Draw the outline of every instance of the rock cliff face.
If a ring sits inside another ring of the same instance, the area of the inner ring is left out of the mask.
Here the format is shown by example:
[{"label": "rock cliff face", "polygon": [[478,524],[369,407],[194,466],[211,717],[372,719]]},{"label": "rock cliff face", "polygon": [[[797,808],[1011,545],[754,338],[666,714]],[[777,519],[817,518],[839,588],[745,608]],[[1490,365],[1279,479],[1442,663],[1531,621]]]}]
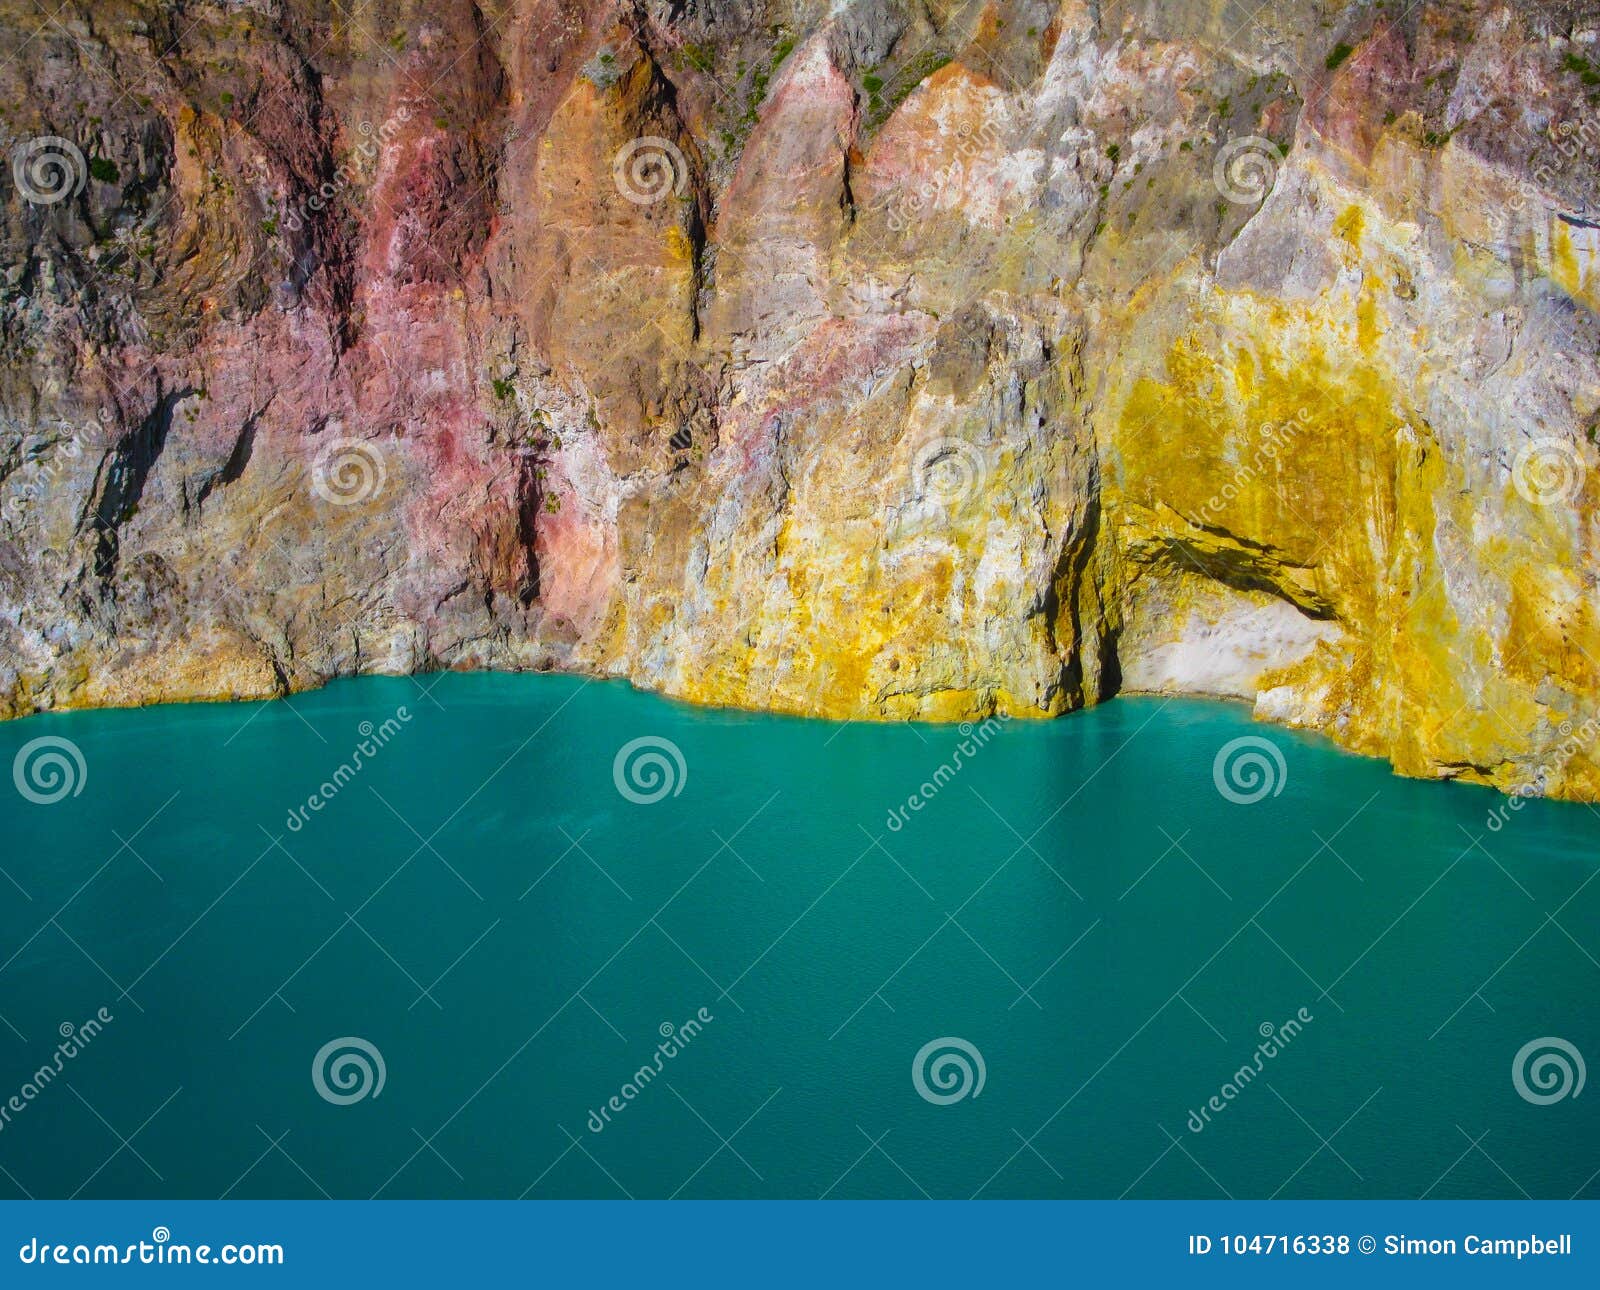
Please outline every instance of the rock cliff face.
[{"label": "rock cliff face", "polygon": [[1600,791],[1600,2],[1278,0],[370,0],[74,0],[62,10],[0,0],[0,109],[11,177],[0,216],[0,711],[272,695],[353,673],[456,668],[579,669],[699,701],[861,719],[1051,716],[1127,690],[1242,696],[1265,718],[1313,728],[1410,773],[1593,800]]}]

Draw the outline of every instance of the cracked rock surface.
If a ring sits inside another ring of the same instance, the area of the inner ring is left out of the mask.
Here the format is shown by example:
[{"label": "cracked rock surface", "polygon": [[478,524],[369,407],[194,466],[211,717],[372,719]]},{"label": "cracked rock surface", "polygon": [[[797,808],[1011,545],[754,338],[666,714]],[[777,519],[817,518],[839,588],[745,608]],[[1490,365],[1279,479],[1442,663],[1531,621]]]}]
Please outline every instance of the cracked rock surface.
[{"label": "cracked rock surface", "polygon": [[9,161],[0,219],[0,711],[277,695],[344,675],[463,668],[583,670],[697,701],[842,718],[1050,717],[1127,690],[1231,696],[1414,774],[1593,800],[1600,786],[1600,3],[1067,0],[377,0],[359,8],[318,0],[76,0],[53,17],[24,0],[0,0],[0,119]]}]

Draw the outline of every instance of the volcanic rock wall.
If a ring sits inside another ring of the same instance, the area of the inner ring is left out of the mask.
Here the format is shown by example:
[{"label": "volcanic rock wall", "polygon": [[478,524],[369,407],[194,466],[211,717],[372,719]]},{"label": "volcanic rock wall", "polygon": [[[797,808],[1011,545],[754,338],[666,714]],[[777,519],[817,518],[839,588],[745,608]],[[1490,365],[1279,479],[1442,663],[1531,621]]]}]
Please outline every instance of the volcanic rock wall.
[{"label": "volcanic rock wall", "polygon": [[425,0],[78,1],[52,17],[24,0],[0,0],[0,123],[10,164],[0,226],[0,711],[280,694],[345,674],[455,668],[576,668],[695,700],[853,719],[1053,715],[1129,690],[1243,697],[1265,718],[1316,728],[1409,774],[1600,798],[1600,504],[1600,3],[929,0]]}]

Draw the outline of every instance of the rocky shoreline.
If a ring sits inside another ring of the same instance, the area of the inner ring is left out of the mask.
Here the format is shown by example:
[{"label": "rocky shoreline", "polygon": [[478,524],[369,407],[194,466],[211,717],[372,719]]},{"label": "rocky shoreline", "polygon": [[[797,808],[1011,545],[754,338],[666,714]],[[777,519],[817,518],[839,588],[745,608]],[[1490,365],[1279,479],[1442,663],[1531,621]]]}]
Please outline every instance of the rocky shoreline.
[{"label": "rocky shoreline", "polygon": [[356,18],[321,0],[70,4],[56,17],[0,0],[0,94],[10,178],[0,217],[0,712],[283,694],[352,674],[474,669],[589,671],[693,701],[848,719],[1049,718],[1124,691],[1240,697],[1263,719],[1316,729],[1411,776],[1469,779],[1511,792],[1600,800],[1597,473],[1600,455],[1600,3],[1113,3],[377,1]]}]

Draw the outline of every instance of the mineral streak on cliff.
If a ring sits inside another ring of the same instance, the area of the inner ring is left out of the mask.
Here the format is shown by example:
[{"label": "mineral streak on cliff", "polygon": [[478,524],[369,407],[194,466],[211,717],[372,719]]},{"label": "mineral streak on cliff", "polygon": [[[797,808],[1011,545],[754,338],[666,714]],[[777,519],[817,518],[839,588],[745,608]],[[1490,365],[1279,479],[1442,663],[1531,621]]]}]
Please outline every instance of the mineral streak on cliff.
[{"label": "mineral streak on cliff", "polygon": [[1600,798],[1600,498],[1600,2],[1245,0],[371,0],[75,0],[63,9],[0,0],[0,104],[10,183],[0,217],[0,711],[272,695],[352,673],[486,667],[593,670],[689,699],[838,717],[1050,716],[1129,690],[1241,696],[1264,718],[1315,728],[1410,773]]}]

